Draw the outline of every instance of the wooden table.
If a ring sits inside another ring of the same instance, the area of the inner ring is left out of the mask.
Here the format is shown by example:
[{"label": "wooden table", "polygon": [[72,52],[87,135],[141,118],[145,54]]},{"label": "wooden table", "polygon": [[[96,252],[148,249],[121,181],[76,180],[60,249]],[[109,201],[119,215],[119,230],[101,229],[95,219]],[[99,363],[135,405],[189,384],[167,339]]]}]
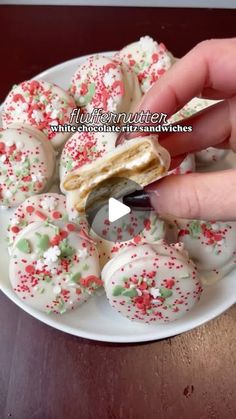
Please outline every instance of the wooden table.
[{"label": "wooden table", "polygon": [[[0,302],[0,418],[29,419],[58,419],[62,418],[99,419],[207,419],[236,418],[236,400],[235,396],[236,376],[235,372],[236,362],[235,348],[236,336],[236,306],[231,309],[219,318],[202,327],[181,336],[157,342],[135,345],[107,344],[89,341],[64,334],[49,327],[30,317],[13,304],[1,292]],[[32,7],[0,6],[0,42],[1,62],[0,95],[2,100],[12,85],[62,61],[84,54],[100,51],[117,49],[145,34],[165,42],[176,56],[180,56],[202,39],[214,37],[230,37],[235,35],[236,11],[191,10],[181,9],[57,7]]]}]

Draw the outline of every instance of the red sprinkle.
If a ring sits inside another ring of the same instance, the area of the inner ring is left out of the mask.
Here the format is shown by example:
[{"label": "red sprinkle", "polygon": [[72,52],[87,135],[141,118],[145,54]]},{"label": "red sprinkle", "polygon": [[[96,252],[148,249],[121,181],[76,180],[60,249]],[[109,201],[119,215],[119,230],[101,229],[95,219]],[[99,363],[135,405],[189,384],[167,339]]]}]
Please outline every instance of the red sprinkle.
[{"label": "red sprinkle", "polygon": [[62,239],[63,239],[68,237],[68,232],[63,230],[59,233]]},{"label": "red sprinkle", "polygon": [[47,219],[47,216],[40,211],[36,210],[35,213],[35,215],[39,217],[40,219],[45,220]]},{"label": "red sprinkle", "polygon": [[25,269],[26,272],[30,274],[32,274],[36,271],[35,270],[34,266],[30,265],[27,265]]},{"label": "red sprinkle", "polygon": [[55,211],[52,213],[52,217],[55,219],[58,219],[62,217],[61,213],[59,211]]},{"label": "red sprinkle", "polygon": [[32,206],[27,206],[26,209],[27,213],[32,214],[34,211],[34,207]]},{"label": "red sprinkle", "polygon": [[76,230],[76,226],[73,224],[67,224],[67,230],[71,232]]}]

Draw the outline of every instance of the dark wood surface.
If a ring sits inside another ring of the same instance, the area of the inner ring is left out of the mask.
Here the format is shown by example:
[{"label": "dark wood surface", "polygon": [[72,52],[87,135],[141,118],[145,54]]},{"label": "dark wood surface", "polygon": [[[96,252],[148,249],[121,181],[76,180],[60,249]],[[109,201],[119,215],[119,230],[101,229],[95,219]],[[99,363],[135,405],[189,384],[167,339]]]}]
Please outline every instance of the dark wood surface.
[{"label": "dark wood surface", "polygon": [[[236,362],[235,348],[236,344],[236,306],[232,308],[222,316],[206,325],[183,335],[157,342],[135,345],[106,344],[77,338],[52,329],[27,315],[0,293],[0,418],[29,419],[59,419],[63,418],[100,419],[222,419],[236,418],[236,376],[235,372]],[[164,42],[176,56],[181,56],[196,43],[206,38],[235,36],[236,11],[228,10],[153,9],[147,8],[30,7],[0,6],[0,53],[1,59],[0,100],[4,98],[12,84],[31,77],[38,72],[63,61],[83,54],[119,48],[142,35],[148,34]]]}]

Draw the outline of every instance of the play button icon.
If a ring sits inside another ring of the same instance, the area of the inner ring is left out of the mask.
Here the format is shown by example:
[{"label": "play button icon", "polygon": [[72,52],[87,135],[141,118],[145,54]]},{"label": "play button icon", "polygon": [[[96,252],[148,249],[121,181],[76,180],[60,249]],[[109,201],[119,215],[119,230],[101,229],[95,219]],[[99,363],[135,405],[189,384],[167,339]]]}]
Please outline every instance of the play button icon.
[{"label": "play button icon", "polygon": [[109,222],[114,222],[118,220],[131,212],[131,211],[130,207],[129,207],[118,200],[114,198],[109,198],[108,205],[108,216]]},{"label": "play button icon", "polygon": [[140,189],[140,185],[126,178],[122,178],[111,178],[98,185],[89,195],[86,202],[85,212],[90,228],[90,234],[97,237],[97,236],[108,241],[117,242],[124,242],[132,239],[140,234],[147,224],[150,216],[150,211],[140,210],[134,209],[130,207],[123,202],[123,196]]}]

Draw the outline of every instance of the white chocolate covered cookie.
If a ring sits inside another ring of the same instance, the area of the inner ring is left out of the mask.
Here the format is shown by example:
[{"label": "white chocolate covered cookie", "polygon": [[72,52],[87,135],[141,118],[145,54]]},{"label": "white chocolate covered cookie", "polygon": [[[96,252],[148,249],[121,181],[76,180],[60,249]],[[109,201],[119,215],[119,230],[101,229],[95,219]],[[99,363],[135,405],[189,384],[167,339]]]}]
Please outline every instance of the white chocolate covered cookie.
[{"label": "white chocolate covered cookie", "polygon": [[101,287],[100,271],[97,252],[94,242],[86,236],[77,231],[77,226],[71,223],[50,223],[37,222],[29,224],[18,236],[13,246],[9,269],[9,275],[12,286],[18,297],[31,307],[47,313],[64,313],[68,310],[74,309],[84,302]]},{"label": "white chocolate covered cookie", "polygon": [[180,244],[170,246],[162,240],[155,244],[145,244],[126,249],[106,264],[102,272],[102,276],[107,297],[112,307],[128,319],[148,323],[163,323],[173,321],[178,319],[191,310],[200,297],[202,290],[201,283],[196,268],[183,250]]},{"label": "white chocolate covered cookie", "polygon": [[65,196],[60,194],[54,193],[47,193],[43,194],[37,195],[32,196],[26,200],[15,210],[8,227],[8,243],[11,248],[16,238],[23,228],[27,227],[30,223],[34,222],[45,221],[53,222],[59,220],[68,221],[68,216],[66,210],[66,200]]},{"label": "white chocolate covered cookie", "polygon": [[70,91],[73,95],[78,106],[82,108],[84,112],[91,112],[93,109],[98,108],[102,109],[106,112],[111,112],[115,113],[122,112],[129,112],[138,102],[141,98],[141,93],[136,74],[128,67],[124,64],[121,64],[107,57],[97,54],[89,57],[79,66],[72,79]]},{"label": "white chocolate covered cookie", "polygon": [[142,36],[139,41],[130,44],[126,46],[121,50],[115,54],[115,58],[127,64],[137,75],[140,85],[142,92],[146,93],[155,82],[171,67],[174,62],[174,59],[171,53],[168,51],[163,43],[158,43],[149,36]]},{"label": "white chocolate covered cookie", "polygon": [[60,179],[62,183],[69,172],[91,162],[96,160],[103,155],[109,151],[114,150],[117,137],[117,134],[113,133],[91,132],[76,132],[66,143],[63,149],[60,162]]},{"label": "white chocolate covered cookie", "polygon": [[29,81],[25,81],[13,87],[5,100],[3,107],[2,116],[3,127],[7,128],[14,124],[25,124],[35,128],[43,132],[52,144],[55,149],[60,148],[63,143],[67,140],[70,134],[66,132],[53,132],[51,126],[57,126],[60,124],[68,124],[70,119],[70,114],[76,106],[73,97],[61,88],[51,83],[41,80],[31,80]]},{"label": "white chocolate covered cookie", "polygon": [[211,282],[220,279],[235,267],[236,267],[236,222],[214,222],[194,220],[185,220],[179,219],[174,221],[177,228],[177,240],[183,243],[189,254],[196,264],[198,268],[204,275],[206,282]]},{"label": "white chocolate covered cookie", "polygon": [[[62,186],[66,191],[70,191],[70,202],[74,202],[71,206],[79,212],[84,212],[87,198],[90,192],[94,191],[94,201],[100,202],[109,195],[116,197],[122,196],[135,191],[130,189],[136,182],[141,188],[166,175],[170,164],[170,156],[167,150],[159,145],[157,136],[152,136],[136,138],[126,142],[110,152],[93,162],[83,167],[83,170],[77,169],[68,174]],[[103,194],[101,197],[101,190],[98,191],[99,196],[96,196],[95,188],[103,182]],[[122,182],[111,185],[109,180],[119,176]],[[125,177],[134,182],[125,182]]]},{"label": "white chocolate covered cookie", "polygon": [[[178,122],[184,119],[188,118],[198,112],[213,105],[219,101],[198,98],[196,97],[186,104],[182,109],[172,116],[169,120],[171,123]],[[206,166],[222,159],[227,155],[228,151],[219,149],[212,147],[206,149],[195,153],[196,163],[200,166]]]},{"label": "white chocolate covered cookie", "polygon": [[36,130],[32,129],[14,128],[5,129],[0,131],[0,205],[7,207],[14,207],[20,204],[27,198],[32,195],[40,193],[49,188],[52,180],[55,166],[55,156],[54,151],[51,145],[47,140],[45,135]]},{"label": "white chocolate covered cookie", "polygon": [[[91,227],[90,233],[96,242],[99,254],[100,266],[103,267],[109,260],[117,255],[121,251],[127,247],[132,247],[144,243],[154,243],[165,237],[166,229],[164,221],[159,218],[157,214],[153,211],[150,213],[148,212],[146,218],[144,215],[145,211],[139,212],[140,211],[132,212],[125,217],[121,228],[117,228],[114,224],[109,221],[108,214],[105,216],[101,209],[101,216],[99,219],[99,213],[97,213],[95,218]],[[96,234],[93,228],[94,223],[96,226]],[[98,227],[100,227],[100,233],[98,236]],[[137,228],[139,232],[136,234]],[[105,239],[106,236],[109,239]]]}]

